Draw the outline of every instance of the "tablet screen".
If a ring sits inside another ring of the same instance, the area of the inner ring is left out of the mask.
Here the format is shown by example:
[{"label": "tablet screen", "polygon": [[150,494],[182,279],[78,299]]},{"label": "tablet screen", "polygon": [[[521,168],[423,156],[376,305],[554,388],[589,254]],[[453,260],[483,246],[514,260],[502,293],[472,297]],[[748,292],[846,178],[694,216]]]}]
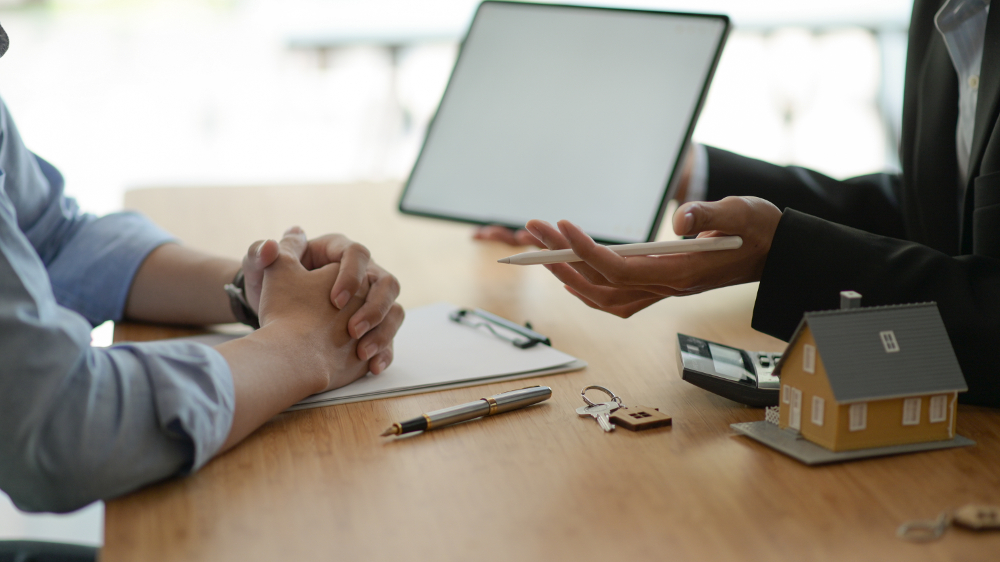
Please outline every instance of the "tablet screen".
[{"label": "tablet screen", "polygon": [[451,77],[399,204],[402,212],[470,222],[522,227],[528,219],[573,220],[599,241],[621,243],[653,240],[667,201],[667,191],[693,127],[728,31],[728,18],[719,16],[488,1],[480,5],[464,42]]}]

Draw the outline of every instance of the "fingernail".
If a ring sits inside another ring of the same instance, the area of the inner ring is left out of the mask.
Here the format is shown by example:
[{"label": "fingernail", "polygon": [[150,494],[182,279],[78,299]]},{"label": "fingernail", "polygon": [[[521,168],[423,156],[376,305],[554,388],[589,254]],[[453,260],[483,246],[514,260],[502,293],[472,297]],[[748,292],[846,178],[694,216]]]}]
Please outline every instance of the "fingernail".
[{"label": "fingernail", "polygon": [[692,213],[689,212],[684,214],[683,221],[683,233],[685,234],[689,233],[693,229],[694,223],[694,217]]},{"label": "fingernail", "polygon": [[259,244],[256,249],[255,253],[256,257],[260,257],[262,253],[262,250],[264,246],[269,240],[265,240]]},{"label": "fingernail", "polygon": [[378,374],[384,371],[387,366],[385,362],[383,361],[379,361],[376,366],[376,370],[373,373]]},{"label": "fingernail", "polygon": [[361,338],[370,328],[370,324],[366,321],[362,321],[356,326],[357,338]]},{"label": "fingernail", "polygon": [[335,299],[334,303],[338,308],[342,308],[346,305],[350,298],[349,292],[343,291]]},{"label": "fingernail", "polygon": [[362,359],[367,360],[373,356],[377,350],[377,346],[374,344],[370,344],[365,346],[362,351],[363,355]]}]

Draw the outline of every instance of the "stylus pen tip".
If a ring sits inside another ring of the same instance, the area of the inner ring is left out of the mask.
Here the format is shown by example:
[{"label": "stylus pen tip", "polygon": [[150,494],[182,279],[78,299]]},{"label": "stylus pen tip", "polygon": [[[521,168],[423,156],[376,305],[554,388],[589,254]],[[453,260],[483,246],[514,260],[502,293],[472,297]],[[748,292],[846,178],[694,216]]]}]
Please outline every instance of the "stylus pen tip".
[{"label": "stylus pen tip", "polygon": [[510,262],[510,258],[504,258],[496,260],[499,263],[504,263],[509,264]]}]

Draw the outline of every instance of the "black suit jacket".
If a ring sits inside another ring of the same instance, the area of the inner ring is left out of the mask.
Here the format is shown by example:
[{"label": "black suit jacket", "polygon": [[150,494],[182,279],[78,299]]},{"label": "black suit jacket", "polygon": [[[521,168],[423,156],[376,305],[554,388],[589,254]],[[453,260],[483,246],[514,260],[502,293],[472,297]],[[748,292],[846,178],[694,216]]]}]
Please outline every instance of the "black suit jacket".
[{"label": "black suit jacket", "polygon": [[785,208],[768,257],[755,304],[753,327],[787,341],[805,312],[839,308],[839,291],[858,290],[866,306],[936,301],[970,389],[960,401],[1000,407],[1000,352],[1000,306],[1000,128],[997,123],[1000,94],[1000,8],[989,11],[970,164],[970,180],[963,187],[958,170],[955,143],[958,109],[957,76],[933,19],[943,0],[916,0],[909,33],[901,146],[902,175],[879,174],[840,181],[801,168],[776,166],[709,147],[709,200],[731,195],[757,195]]}]

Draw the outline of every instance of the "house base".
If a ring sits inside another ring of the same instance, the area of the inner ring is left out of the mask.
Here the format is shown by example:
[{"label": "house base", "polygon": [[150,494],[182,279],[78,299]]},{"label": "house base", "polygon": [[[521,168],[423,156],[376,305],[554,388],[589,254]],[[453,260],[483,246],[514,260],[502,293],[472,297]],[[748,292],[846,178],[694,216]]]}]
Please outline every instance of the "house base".
[{"label": "house base", "polygon": [[781,429],[777,425],[764,421],[731,424],[732,428],[738,432],[790,456],[807,465],[816,465],[915,452],[974,445],[974,441],[958,435],[949,440],[908,444],[838,452],[831,451],[802,438],[801,434]]}]

